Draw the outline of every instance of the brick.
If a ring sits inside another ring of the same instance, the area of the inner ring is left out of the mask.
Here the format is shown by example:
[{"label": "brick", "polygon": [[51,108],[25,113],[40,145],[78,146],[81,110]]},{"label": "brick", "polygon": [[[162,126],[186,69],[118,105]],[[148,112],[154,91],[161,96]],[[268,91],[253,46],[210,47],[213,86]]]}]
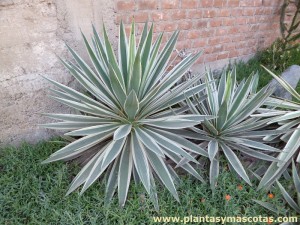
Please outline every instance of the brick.
[{"label": "brick", "polygon": [[255,15],[263,15],[264,13],[264,8],[257,8],[255,11]]},{"label": "brick", "polygon": [[229,17],[231,14],[231,10],[229,9],[224,8],[226,9],[220,9],[219,14],[218,12],[217,16],[222,17]]},{"label": "brick", "polygon": [[169,22],[165,22],[157,25],[161,28],[159,29],[166,32],[175,31],[177,28],[177,23]]},{"label": "brick", "polygon": [[165,31],[162,38],[162,46],[161,44],[160,48],[163,48],[164,44],[163,46],[163,43],[165,43],[169,40],[170,36],[170,34],[166,32]]},{"label": "brick", "polygon": [[125,32],[128,37],[130,35],[131,27],[130,25],[126,25],[125,28]]},{"label": "brick", "polygon": [[215,29],[214,28],[212,29],[202,29],[201,32],[201,37],[206,37],[206,38],[215,36]]},{"label": "brick", "polygon": [[234,8],[233,10],[232,8],[231,15],[231,16],[235,17],[239,17],[243,15],[243,9],[241,8]]},{"label": "brick", "polygon": [[195,9],[193,10],[189,10],[188,13],[187,18],[193,19],[197,19],[202,18],[203,14],[203,11],[199,9]]},{"label": "brick", "polygon": [[180,32],[178,37],[178,41],[183,41],[187,39],[187,32],[189,31],[182,30],[181,31],[179,27]]},{"label": "brick", "polygon": [[181,30],[186,30],[191,29],[193,24],[192,21],[180,21],[178,24],[178,29]]},{"label": "brick", "polygon": [[257,32],[255,31],[259,30],[259,25],[258,24],[254,24],[250,26],[249,31],[253,32]]},{"label": "brick", "polygon": [[[204,62],[204,57],[203,56],[199,56],[201,57],[197,59],[195,63],[196,65],[199,64],[203,64]],[[198,51],[197,50],[197,52],[198,52]]]},{"label": "brick", "polygon": [[204,61],[207,62],[211,62],[216,61],[217,57],[217,54],[208,54],[210,55],[206,55]]},{"label": "brick", "polygon": [[246,46],[248,47],[252,47],[256,45],[257,44],[256,40],[248,40]]},{"label": "brick", "polygon": [[120,24],[121,21],[126,24],[129,23],[129,16],[125,14],[126,15],[117,15],[115,19],[115,24]]},{"label": "brick", "polygon": [[226,18],[224,19],[223,20],[223,26],[233,26],[235,23],[235,19],[233,18]]},{"label": "brick", "polygon": [[148,13],[146,12],[139,12],[135,14],[134,15],[133,17],[135,22],[138,23],[143,23],[147,21],[148,21]]},{"label": "brick", "polygon": [[217,56],[217,60],[220,60],[228,58],[229,54],[228,52],[223,52],[225,53],[222,53]]},{"label": "brick", "polygon": [[251,1],[247,0],[241,0],[240,3],[239,7],[240,6],[241,7],[254,6],[254,1],[252,0]]},{"label": "brick", "polygon": [[177,20],[186,19],[187,15],[186,10],[177,10],[171,14],[170,18],[173,20]]},{"label": "brick", "polygon": [[222,20],[218,19],[211,19],[209,22],[210,26],[213,27],[218,27],[222,25]]},{"label": "brick", "polygon": [[233,27],[231,27],[228,32],[228,34],[231,34],[229,35],[234,34],[240,33],[239,32],[239,31],[237,27],[235,26]]},{"label": "brick", "polygon": [[264,0],[263,2],[263,6],[275,6],[279,3],[277,1],[271,0]]},{"label": "brick", "polygon": [[253,0],[254,4],[254,6],[258,7],[256,6],[262,6],[263,4],[263,0]]},{"label": "brick", "polygon": [[138,0],[137,3],[137,5],[139,10],[158,9],[158,1],[156,0]]},{"label": "brick", "polygon": [[179,0],[162,0],[161,3],[161,8],[164,9],[174,9],[179,8]]},{"label": "brick", "polygon": [[156,21],[154,22],[158,21],[167,20],[168,18],[167,14],[161,11],[154,11],[156,12],[151,12],[149,16],[150,17],[150,21]]},{"label": "brick", "polygon": [[201,33],[199,30],[190,30],[187,34],[187,38],[190,39],[196,39],[200,37]]},{"label": "brick", "polygon": [[228,43],[232,42],[232,40],[230,36],[223,36],[225,37],[221,37],[221,43]]},{"label": "brick", "polygon": [[254,17],[248,17],[247,20],[247,24],[252,24],[256,23],[256,18]]},{"label": "brick", "polygon": [[243,10],[242,15],[245,16],[253,16],[255,12],[255,8],[246,8],[244,9]]},{"label": "brick", "polygon": [[224,0],[214,0],[213,2],[213,6],[216,7],[221,7],[225,5],[226,3],[226,1]]},{"label": "brick", "polygon": [[203,18],[211,18],[216,16],[216,10],[211,10],[213,9],[209,10],[204,10],[203,13]]},{"label": "brick", "polygon": [[229,58],[233,58],[239,56],[239,51],[237,50],[233,50],[229,52]]},{"label": "brick", "polygon": [[212,52],[210,53],[218,53],[223,51],[224,46],[222,45],[216,45],[218,46],[214,46]]},{"label": "brick", "polygon": [[193,40],[192,45],[193,48],[197,48],[206,46],[207,44],[207,40],[205,39],[195,39],[197,40]]},{"label": "brick", "polygon": [[188,9],[194,9],[198,7],[198,1],[196,0],[181,0],[181,8]]},{"label": "brick", "polygon": [[267,16],[260,15],[262,16],[256,16],[256,23],[267,23],[271,21],[274,21],[274,19]]},{"label": "brick", "polygon": [[226,43],[228,44],[224,45],[224,49],[223,47],[224,51],[230,51],[235,50],[236,44],[234,43]]},{"label": "brick", "polygon": [[265,31],[266,30],[270,30],[271,28],[269,24],[267,23],[263,24],[259,24],[259,30]]},{"label": "brick", "polygon": [[244,35],[238,34],[237,35],[231,36],[232,42],[236,43],[244,40],[245,39]]},{"label": "brick", "polygon": [[116,9],[119,11],[130,11],[134,10],[135,6],[134,1],[118,1],[116,4]]},{"label": "brick", "polygon": [[217,45],[221,43],[222,41],[221,42],[221,37],[213,37],[209,39],[208,42],[209,45]]},{"label": "brick", "polygon": [[208,27],[208,21],[206,20],[202,20],[204,19],[200,20],[194,21],[194,28],[199,29],[204,29]]},{"label": "brick", "polygon": [[248,23],[247,22],[247,18],[243,17],[239,17],[241,18],[236,18],[236,24],[235,22],[236,26],[238,24],[239,25]]},{"label": "brick", "polygon": [[212,53],[213,49],[213,47],[211,46],[207,46],[204,50],[204,54],[208,55]]},{"label": "brick", "polygon": [[264,11],[264,15],[271,15],[273,13],[273,9],[271,8],[265,8]]},{"label": "brick", "polygon": [[213,5],[213,1],[211,0],[202,0],[201,3],[201,7],[206,8],[214,6]]},{"label": "brick", "polygon": [[236,43],[236,49],[241,49],[247,46],[247,41],[243,41]]},{"label": "brick", "polygon": [[256,51],[251,48],[248,48],[240,50],[240,54],[243,55],[249,55],[255,52]]},{"label": "brick", "polygon": [[215,32],[216,37],[217,36],[221,36],[229,34],[228,33],[228,29],[218,28]]},{"label": "brick", "polygon": [[228,0],[227,5],[227,6],[232,7],[238,7],[239,5],[239,0]]},{"label": "brick", "polygon": [[237,26],[236,24],[236,26],[238,30],[239,33],[245,33],[249,32],[250,27],[248,26],[243,25],[239,25]]},{"label": "brick", "polygon": [[189,41],[180,41],[182,42],[177,42],[176,45],[176,49],[180,50],[185,49],[189,49],[191,46],[191,42]]},{"label": "brick", "polygon": [[194,21],[194,27],[198,29],[201,29],[209,27],[208,26],[208,21],[203,19],[201,20]]},{"label": "brick", "polygon": [[140,37],[139,35],[142,33],[144,26],[144,22],[146,21],[141,22],[143,23],[136,23],[136,29],[137,39],[136,37],[138,43]]}]

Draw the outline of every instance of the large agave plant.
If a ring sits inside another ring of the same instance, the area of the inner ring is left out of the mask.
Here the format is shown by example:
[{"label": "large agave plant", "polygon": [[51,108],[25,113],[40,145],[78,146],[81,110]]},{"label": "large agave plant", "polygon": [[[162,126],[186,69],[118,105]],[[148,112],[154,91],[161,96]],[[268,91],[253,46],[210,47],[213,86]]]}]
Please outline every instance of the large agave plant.
[{"label": "large agave plant", "polygon": [[[117,60],[105,29],[103,27],[103,38],[101,38],[93,26],[94,34],[92,40],[92,47],[83,34],[84,42],[94,68],[92,68],[71,48],[67,46],[76,63],[61,60],[65,66],[88,93],[83,94],[53,80],[47,79],[59,89],[52,91],[52,98],[80,112],[80,114],[46,114],[47,117],[63,121],[42,125],[47,128],[63,130],[67,131],[66,136],[76,137],[74,141],[51,155],[44,163],[62,160],[68,160],[84,156],[87,160],[85,165],[72,182],[68,194],[82,185],[81,194],[89,187],[103,174],[107,174],[106,195],[106,202],[110,201],[118,186],[119,205],[124,206],[132,174],[137,182],[141,182],[151,197],[157,203],[156,195],[153,190],[155,187],[154,176],[161,181],[177,200],[179,200],[174,184],[174,180],[177,176],[173,168],[165,163],[165,158],[171,159],[177,164],[183,157],[196,162],[189,152],[195,153],[207,156],[207,152],[198,146],[177,135],[173,134],[171,130],[192,127],[206,116],[182,114],[186,109],[178,108],[178,103],[194,93],[203,90],[204,85],[194,85],[199,78],[200,74],[175,87],[174,85],[198,58],[201,54],[189,55],[172,69],[167,71],[167,66],[178,36],[178,31],[174,32],[164,47],[160,50],[163,34],[160,34],[154,43],[152,44],[153,24],[149,30],[146,23],[137,47],[134,22],[128,42],[123,25],[121,22],[119,33],[119,47]],[[189,163],[181,168],[201,180],[200,176]]]},{"label": "large agave plant", "polygon": [[200,127],[192,129],[199,134],[197,136],[206,142],[210,161],[210,182],[213,189],[219,173],[219,162],[220,152],[223,152],[229,163],[230,168],[236,171],[239,176],[244,179],[247,183],[251,184],[250,180],[244,167],[240,159],[243,156],[255,157],[255,158],[268,161],[278,161],[271,155],[280,150],[266,144],[262,140],[266,135],[275,133],[280,131],[267,130],[267,123],[273,118],[265,117],[260,117],[259,111],[264,111],[264,109],[260,108],[271,93],[265,88],[256,93],[256,88],[258,80],[258,75],[250,76],[247,80],[243,80],[238,84],[236,80],[236,71],[233,70],[228,73],[224,72],[219,81],[215,80],[210,72],[207,72],[206,81],[206,91],[207,97],[204,101],[200,101],[202,93],[193,97],[192,100],[187,99],[186,104],[190,106],[191,111],[196,114],[205,115],[212,115],[216,117],[211,120],[204,120]]},{"label": "large agave plant", "polygon": [[[280,138],[287,143],[286,144],[282,152],[278,156],[279,162],[275,163],[272,163],[262,179],[260,183],[259,188],[269,186],[275,182],[284,172],[290,164],[294,157],[299,164],[300,162],[300,150],[299,152],[300,144],[300,104],[295,102],[283,101],[277,101],[277,107],[284,107],[288,109],[284,111],[277,110],[279,115],[275,116],[268,124],[277,123],[281,126],[276,130],[280,130],[295,129],[291,132],[287,132],[282,136]],[[264,67],[287,91],[291,93],[294,98],[300,101],[300,97],[299,93],[295,90],[284,80],[276,75],[266,68]],[[271,141],[279,135],[271,135],[266,137],[265,136],[265,140]]]}]

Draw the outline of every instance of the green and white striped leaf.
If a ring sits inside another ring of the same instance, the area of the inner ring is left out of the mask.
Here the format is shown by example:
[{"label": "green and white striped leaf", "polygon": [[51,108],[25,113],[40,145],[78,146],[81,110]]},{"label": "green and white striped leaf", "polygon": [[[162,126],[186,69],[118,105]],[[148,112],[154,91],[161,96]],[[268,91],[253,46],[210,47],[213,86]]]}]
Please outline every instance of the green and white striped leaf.
[{"label": "green and white striped leaf", "polygon": [[211,140],[208,144],[208,153],[210,161],[213,161],[219,149],[218,142],[214,140],[212,142]]},{"label": "green and white striped leaf", "polygon": [[284,198],[287,202],[296,212],[300,213],[300,206],[297,205],[297,204],[292,198],[282,185],[277,180],[277,185],[278,185],[282,194]]},{"label": "green and white striped leaf", "polygon": [[157,175],[160,179],[162,182],[167,188],[178,202],[179,202],[179,198],[173,181],[171,176],[165,164],[160,157],[159,157],[151,151],[148,151],[147,154],[149,158],[150,163]]},{"label": "green and white striped leaf", "polygon": [[242,164],[238,158],[230,148],[226,145],[222,143],[221,142],[221,147],[226,157],[230,163],[231,165],[234,169],[241,177],[244,180],[250,185],[251,185],[251,182]]},{"label": "green and white striped leaf", "polygon": [[147,158],[146,151],[144,147],[137,138],[135,134],[136,133],[132,133],[131,140],[131,145],[134,163],[138,174],[140,179],[144,186],[147,192],[150,193],[150,174],[149,176],[150,170]]},{"label": "green and white striped leaf", "polygon": [[114,138],[112,139],[117,140],[124,138],[125,137],[131,132],[132,126],[131,124],[127,124],[119,126],[117,130],[114,133]]},{"label": "green and white striped leaf", "polygon": [[125,204],[126,199],[130,182],[132,170],[133,163],[132,152],[130,148],[130,144],[127,144],[124,149],[121,156],[120,161],[119,171],[118,176],[118,188],[119,203],[122,208]]}]

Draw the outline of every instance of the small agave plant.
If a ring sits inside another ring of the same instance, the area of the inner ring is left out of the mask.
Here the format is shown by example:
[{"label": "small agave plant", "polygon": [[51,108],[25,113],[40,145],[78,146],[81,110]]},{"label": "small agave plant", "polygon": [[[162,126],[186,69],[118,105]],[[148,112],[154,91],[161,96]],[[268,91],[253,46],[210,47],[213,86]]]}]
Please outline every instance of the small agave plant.
[{"label": "small agave plant", "polygon": [[[292,161],[292,178],[294,186],[292,189],[293,191],[296,190],[295,196],[290,194],[289,193],[278,180],[276,182],[279,188],[284,199],[287,203],[291,209],[292,209],[297,213],[299,214],[300,212],[300,180],[296,165],[294,161]],[[278,214],[282,213],[286,213],[285,212],[281,212],[275,205],[270,203],[258,200],[254,200],[254,201],[262,206],[267,209],[273,212]],[[282,225],[286,224],[287,223],[282,223]],[[291,224],[297,224],[295,223],[288,223]]]},{"label": "small agave plant", "polygon": [[[190,142],[184,138],[184,128],[191,127],[197,124],[207,116],[183,114],[187,109],[178,108],[178,103],[191,95],[204,89],[205,85],[194,85],[201,75],[196,75],[191,79],[177,86],[173,86],[199,57],[200,53],[189,55],[171,70],[167,70],[169,60],[178,36],[178,31],[174,32],[164,47],[160,50],[163,34],[160,34],[154,43],[152,43],[153,25],[149,29],[146,22],[138,45],[136,45],[135,24],[133,23],[128,42],[125,32],[124,26],[121,22],[119,32],[119,39],[118,60],[117,60],[105,29],[103,27],[103,38],[101,38],[93,27],[94,34],[92,40],[92,47],[83,34],[84,42],[94,68],[91,68],[69,45],[68,48],[76,63],[61,60],[64,65],[88,93],[88,96],[55,81],[48,79],[59,90],[52,90],[52,98],[80,112],[80,114],[46,114],[47,117],[62,121],[43,125],[46,128],[63,130],[67,131],[66,136],[75,138],[74,141],[51,155],[44,163],[54,162],[60,160],[69,160],[80,157],[84,157],[88,159],[82,169],[74,179],[67,194],[72,192],[82,185],[81,194],[105,173],[107,178],[106,189],[106,202],[109,202],[118,188],[119,205],[124,206],[126,199],[132,175],[136,182],[141,182],[157,207],[157,201],[154,177],[160,180],[179,202],[179,198],[175,188],[174,181],[177,175],[172,167],[166,163],[166,158],[173,160],[176,164],[184,158],[197,162],[189,152],[207,156],[207,152],[197,145]],[[201,180],[200,176],[190,164],[185,164],[181,168]],[[181,131],[182,136],[176,135],[171,132],[177,129]]]},{"label": "small agave plant", "polygon": [[[259,185],[259,188],[269,186],[275,182],[284,172],[290,164],[293,158],[296,158],[296,162],[300,163],[300,150],[299,152],[300,144],[300,104],[295,102],[291,102],[283,100],[270,99],[270,103],[271,102],[278,107],[286,108],[289,110],[277,110],[278,114],[272,120],[267,123],[271,124],[278,123],[280,127],[276,130],[285,130],[289,129],[293,131],[284,133],[280,138],[287,143],[286,144],[282,152],[278,156],[279,162],[275,163],[276,162],[272,163],[268,170],[266,172]],[[299,93],[295,90],[284,80],[276,75],[266,68],[264,67],[294,98],[300,102],[300,97]],[[271,141],[278,137],[278,135],[272,135],[265,137],[265,140]]]},{"label": "small agave plant", "polygon": [[219,160],[221,151],[228,160],[230,168],[234,169],[241,178],[251,185],[251,183],[243,164],[238,156],[254,157],[261,160],[272,161],[278,160],[272,155],[280,150],[266,144],[262,140],[266,135],[276,133],[281,131],[267,130],[267,123],[273,118],[263,118],[258,111],[265,109],[260,108],[271,93],[265,88],[257,92],[256,91],[258,80],[258,75],[249,76],[248,80],[243,80],[238,84],[236,80],[236,69],[228,72],[224,71],[219,81],[213,78],[211,72],[207,71],[206,82],[206,92],[207,98],[203,101],[203,93],[196,94],[191,99],[187,99],[186,103],[190,108],[191,112],[195,114],[206,115],[212,115],[216,117],[211,120],[205,119],[198,128],[191,128],[197,133],[199,138],[206,142],[210,161],[210,181],[212,189],[214,189],[219,172]]}]

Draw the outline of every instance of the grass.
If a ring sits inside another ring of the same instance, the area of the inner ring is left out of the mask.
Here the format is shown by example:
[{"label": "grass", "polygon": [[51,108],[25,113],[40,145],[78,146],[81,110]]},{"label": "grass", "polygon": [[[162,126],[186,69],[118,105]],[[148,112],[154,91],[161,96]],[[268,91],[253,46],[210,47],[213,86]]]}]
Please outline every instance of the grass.
[{"label": "grass", "polygon": [[[236,68],[237,72],[237,80],[240,81],[244,78],[246,78],[253,73],[258,72],[259,76],[259,81],[258,88],[260,89],[268,84],[272,79],[272,77],[266,70],[261,67],[261,64],[263,64],[260,60],[259,55],[252,58],[248,61],[247,62],[241,61],[236,62],[231,65],[231,68],[233,64]],[[300,82],[299,82],[296,88],[296,90],[299,94],[300,92]],[[272,71],[277,75],[281,75],[281,72],[276,71]]]},{"label": "grass", "polygon": [[[105,185],[99,181],[81,196],[76,192],[66,197],[65,194],[72,179],[79,170],[77,166],[60,162],[41,166],[41,161],[60,148],[61,144],[50,142],[43,142],[36,145],[24,144],[18,148],[10,147],[0,150],[0,224],[106,224],[153,224],[152,216],[203,216],[207,215],[214,216],[276,216],[259,205],[253,202],[252,199],[257,199],[273,203],[284,210],[285,205],[277,189],[271,190],[275,195],[275,199],[268,199],[267,191],[258,191],[253,187],[247,185],[228,171],[223,169],[218,182],[214,195],[208,184],[203,184],[188,177],[183,177],[183,181],[178,188],[181,203],[176,202],[165,188],[159,188],[159,199],[160,211],[156,212],[140,185],[131,185],[127,202],[124,208],[119,208],[116,195],[110,206],[104,206],[104,195]],[[230,201],[225,200],[226,193],[232,197]],[[243,187],[242,191],[236,187],[241,184]]]}]

